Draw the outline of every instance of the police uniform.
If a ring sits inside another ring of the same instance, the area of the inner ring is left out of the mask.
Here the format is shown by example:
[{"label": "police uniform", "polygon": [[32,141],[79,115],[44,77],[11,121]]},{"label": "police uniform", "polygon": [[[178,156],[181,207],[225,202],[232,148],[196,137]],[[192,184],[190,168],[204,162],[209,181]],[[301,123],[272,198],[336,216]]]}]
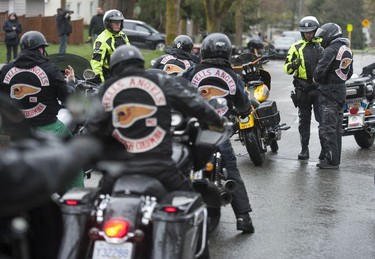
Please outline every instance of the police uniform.
[{"label": "police uniform", "polygon": [[[304,39],[302,39],[292,45],[290,48],[283,68],[285,73],[290,74],[294,74],[294,78],[293,83],[295,88],[296,100],[295,105],[298,106],[299,126],[300,139],[302,148],[302,152],[308,150],[310,135],[312,109],[313,107],[315,119],[318,123],[320,118],[317,102],[316,84],[313,84],[313,73],[323,50],[320,44],[320,39],[313,39],[311,42]],[[292,62],[297,59],[301,59],[301,65],[296,69],[293,68]],[[304,158],[308,158],[308,152],[307,156]],[[301,153],[299,159],[303,158],[300,157]]]},{"label": "police uniform", "polygon": [[125,44],[129,44],[129,41],[125,33],[121,31],[117,33],[113,33],[106,28],[97,38],[94,44],[92,58],[90,62],[92,68],[96,75],[96,82],[104,82],[109,76],[109,63],[110,57],[116,48],[120,46]]}]

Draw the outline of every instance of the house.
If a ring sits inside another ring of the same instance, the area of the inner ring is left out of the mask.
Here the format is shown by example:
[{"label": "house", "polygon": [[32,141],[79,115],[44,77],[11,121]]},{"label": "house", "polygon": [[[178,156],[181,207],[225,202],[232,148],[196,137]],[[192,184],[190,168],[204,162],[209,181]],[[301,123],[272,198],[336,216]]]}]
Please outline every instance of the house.
[{"label": "house", "polygon": [[[25,15],[26,17],[41,16],[52,16],[56,15],[57,11],[56,11],[61,5],[61,0],[0,0],[0,10],[5,11],[11,12],[15,12],[18,16]],[[72,15],[72,20],[83,19],[85,25],[89,24],[92,16],[96,14],[96,8],[98,5],[98,0],[65,0],[66,4],[65,8],[74,11]]]}]

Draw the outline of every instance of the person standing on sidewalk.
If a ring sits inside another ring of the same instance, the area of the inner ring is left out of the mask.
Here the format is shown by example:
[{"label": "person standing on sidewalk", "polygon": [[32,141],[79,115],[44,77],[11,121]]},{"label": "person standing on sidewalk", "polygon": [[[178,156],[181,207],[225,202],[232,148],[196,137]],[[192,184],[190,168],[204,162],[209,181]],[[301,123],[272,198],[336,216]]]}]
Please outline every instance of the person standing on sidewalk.
[{"label": "person standing on sidewalk", "polygon": [[97,14],[92,17],[90,22],[88,36],[89,34],[89,38],[88,41],[93,42],[95,42],[99,34],[103,32],[105,28],[104,29],[103,18],[104,14],[103,10],[99,5],[96,10]]}]

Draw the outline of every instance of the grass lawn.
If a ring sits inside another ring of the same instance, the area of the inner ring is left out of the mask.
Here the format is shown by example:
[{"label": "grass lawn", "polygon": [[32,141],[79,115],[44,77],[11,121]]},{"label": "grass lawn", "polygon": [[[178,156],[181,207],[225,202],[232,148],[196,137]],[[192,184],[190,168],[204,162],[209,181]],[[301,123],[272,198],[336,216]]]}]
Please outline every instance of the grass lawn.
[{"label": "grass lawn", "polygon": [[[67,53],[75,54],[83,57],[89,60],[91,59],[92,48],[91,44],[84,44],[80,45],[68,45],[67,48]],[[143,50],[144,49],[141,50],[144,56],[145,60],[145,64],[146,68],[150,67],[150,64],[151,60],[164,54],[165,53],[161,51],[147,50]],[[4,43],[0,43],[0,64],[6,62],[6,47]],[[59,45],[57,44],[51,44],[50,46],[46,48],[48,54],[51,54],[58,53]]]}]

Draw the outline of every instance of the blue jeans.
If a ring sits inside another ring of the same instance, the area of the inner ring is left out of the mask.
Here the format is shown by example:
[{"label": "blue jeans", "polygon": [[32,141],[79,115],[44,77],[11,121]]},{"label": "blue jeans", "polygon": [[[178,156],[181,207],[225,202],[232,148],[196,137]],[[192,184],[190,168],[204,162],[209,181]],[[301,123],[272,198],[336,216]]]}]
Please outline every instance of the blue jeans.
[{"label": "blue jeans", "polygon": [[236,216],[236,217],[242,214],[245,214],[252,211],[248,196],[245,185],[238,169],[237,164],[237,160],[233,149],[230,140],[230,138],[223,143],[219,146],[219,150],[221,154],[223,163],[228,173],[228,178],[234,180],[237,184],[237,188],[232,194],[233,199],[231,203],[232,208]]},{"label": "blue jeans", "polygon": [[64,35],[60,35],[59,38],[59,45],[60,43],[59,49],[59,53],[65,53],[67,45],[68,37],[68,35],[66,34],[62,34]]}]

